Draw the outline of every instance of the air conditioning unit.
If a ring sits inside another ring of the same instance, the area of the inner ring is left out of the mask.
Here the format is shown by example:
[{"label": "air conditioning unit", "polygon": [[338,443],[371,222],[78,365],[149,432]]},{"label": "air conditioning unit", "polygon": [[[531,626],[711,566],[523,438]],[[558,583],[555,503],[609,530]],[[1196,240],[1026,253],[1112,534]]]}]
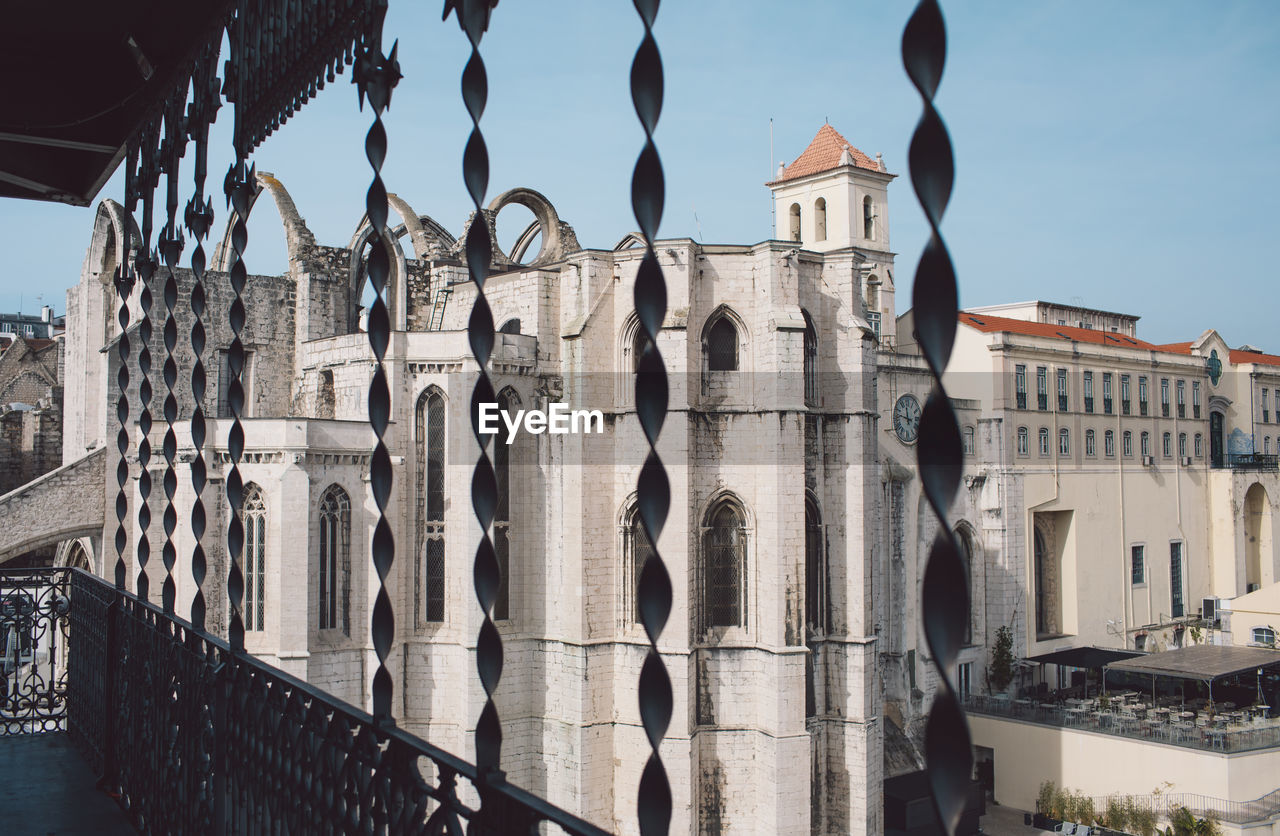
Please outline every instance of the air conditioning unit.
[{"label": "air conditioning unit", "polygon": [[1218,607],[1218,599],[1215,597],[1206,597],[1202,599],[1201,614],[1202,619],[1212,623],[1216,626],[1219,622]]},{"label": "air conditioning unit", "polygon": [[1190,467],[1192,464],[1192,458],[1188,456],[1183,456],[1181,459],[1181,463],[1183,467]]},{"label": "air conditioning unit", "polygon": [[1145,456],[1142,456],[1141,462],[1143,467],[1152,467],[1154,464],[1154,457],[1149,455]]}]

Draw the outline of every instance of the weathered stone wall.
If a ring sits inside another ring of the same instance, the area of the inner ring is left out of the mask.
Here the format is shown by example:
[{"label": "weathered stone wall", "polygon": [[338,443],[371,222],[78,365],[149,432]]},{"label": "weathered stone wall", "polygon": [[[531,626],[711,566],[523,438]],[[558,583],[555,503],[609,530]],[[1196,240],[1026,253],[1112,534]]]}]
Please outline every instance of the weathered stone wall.
[{"label": "weathered stone wall", "polygon": [[106,457],[105,450],[100,450],[86,457],[54,470],[0,497],[0,563],[31,550],[77,537],[96,535],[101,532],[105,509],[103,487],[106,479],[105,465]]}]

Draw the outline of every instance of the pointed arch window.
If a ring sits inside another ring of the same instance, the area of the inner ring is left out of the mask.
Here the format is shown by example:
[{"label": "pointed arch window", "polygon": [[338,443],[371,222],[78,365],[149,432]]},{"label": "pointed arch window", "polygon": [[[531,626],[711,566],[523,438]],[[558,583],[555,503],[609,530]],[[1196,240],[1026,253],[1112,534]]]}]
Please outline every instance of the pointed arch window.
[{"label": "pointed arch window", "polygon": [[807,495],[805,503],[805,551],[806,555],[805,574],[805,620],[807,637],[823,636],[827,633],[829,620],[828,615],[829,609],[828,586],[824,528],[820,511],[813,498]]},{"label": "pointed arch window", "polygon": [[704,348],[708,371],[735,371],[739,369],[738,344],[738,334],[733,322],[726,316],[721,315],[708,327]]},{"label": "pointed arch window", "polygon": [[641,574],[646,563],[654,553],[654,549],[644,529],[638,509],[633,507],[625,519],[624,542],[625,578],[629,586],[623,595],[627,605],[628,617],[633,624],[641,624],[638,601],[639,597],[638,592]]},{"label": "pointed arch window", "polygon": [[261,631],[265,629],[265,563],[267,512],[263,491],[257,484],[250,483],[245,485],[241,513],[244,529],[244,548],[243,553],[245,589],[243,606],[244,626],[247,631]]},{"label": "pointed arch window", "polygon": [[965,580],[970,600],[969,607],[970,619],[965,623],[964,636],[964,644],[973,645],[973,615],[977,610],[977,603],[973,599],[973,550],[972,534],[966,525],[960,525],[955,532],[955,536],[959,549],[959,553],[965,569]]},{"label": "pointed arch window", "polygon": [[[510,619],[510,560],[512,536],[511,513],[511,476],[510,459],[513,445],[507,445],[501,435],[497,435],[494,442],[494,463],[497,491],[497,497],[493,527],[493,539],[500,575],[493,616],[496,621]],[[498,406],[501,411],[514,412],[516,399],[509,389],[498,394]]]},{"label": "pointed arch window", "polygon": [[803,312],[805,323],[803,353],[804,400],[807,405],[816,406],[818,402],[818,343],[816,331],[811,318],[807,312]]},{"label": "pointed arch window", "polygon": [[349,593],[350,575],[350,500],[346,490],[335,484],[326,489],[319,503],[319,629],[341,629],[345,635],[350,635]]},{"label": "pointed arch window", "polygon": [[418,470],[417,508],[418,578],[416,586],[416,608],[423,622],[444,622],[445,596],[445,462],[446,422],[445,399],[439,390],[433,387],[420,394],[415,415],[415,436]]},{"label": "pointed arch window", "polygon": [[746,626],[746,575],[747,533],[744,514],[740,506],[732,499],[724,498],[709,511],[703,537],[702,628]]}]

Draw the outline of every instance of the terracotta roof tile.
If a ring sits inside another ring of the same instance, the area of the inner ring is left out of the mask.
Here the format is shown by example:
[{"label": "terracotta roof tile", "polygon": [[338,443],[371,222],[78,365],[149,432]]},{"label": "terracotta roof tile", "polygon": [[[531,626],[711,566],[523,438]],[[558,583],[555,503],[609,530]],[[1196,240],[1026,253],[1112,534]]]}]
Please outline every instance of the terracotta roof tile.
[{"label": "terracotta roof tile", "polygon": [[1232,364],[1241,364],[1248,363],[1280,366],[1280,356],[1265,354],[1260,352],[1246,351],[1235,349],[1229,350],[1229,359]]},{"label": "terracotta roof tile", "polygon": [[1186,355],[1190,355],[1192,342],[1183,342],[1157,345],[1156,348],[1161,351],[1169,353],[1174,353]]},{"label": "terracotta roof tile", "polygon": [[960,322],[985,333],[1010,333],[1075,341],[1124,348],[1163,351],[1169,350],[1164,347],[1122,334],[1094,329],[1089,329],[972,313],[962,311],[959,315]]},{"label": "terracotta roof tile", "polygon": [[829,124],[824,124],[804,152],[791,164],[785,168],[781,177],[773,182],[778,183],[834,169],[839,166],[843,149],[848,146],[856,168],[880,172],[880,168],[875,161],[855,147]]}]

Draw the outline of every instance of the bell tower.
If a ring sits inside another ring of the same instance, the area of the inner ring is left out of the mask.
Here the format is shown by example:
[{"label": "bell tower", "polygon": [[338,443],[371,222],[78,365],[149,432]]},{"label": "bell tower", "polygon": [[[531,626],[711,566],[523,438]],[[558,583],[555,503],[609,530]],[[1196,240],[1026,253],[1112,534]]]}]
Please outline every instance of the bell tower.
[{"label": "bell tower", "polygon": [[774,180],[766,184],[772,190],[776,220],[775,239],[794,242],[802,249],[823,253],[852,248],[865,256],[860,283],[867,320],[882,342],[892,343],[895,313],[894,300],[893,257],[889,238],[888,184],[897,176],[887,172],[880,154],[873,160],[850,143],[828,123],[823,125],[803,153],[789,165],[780,164]]}]

